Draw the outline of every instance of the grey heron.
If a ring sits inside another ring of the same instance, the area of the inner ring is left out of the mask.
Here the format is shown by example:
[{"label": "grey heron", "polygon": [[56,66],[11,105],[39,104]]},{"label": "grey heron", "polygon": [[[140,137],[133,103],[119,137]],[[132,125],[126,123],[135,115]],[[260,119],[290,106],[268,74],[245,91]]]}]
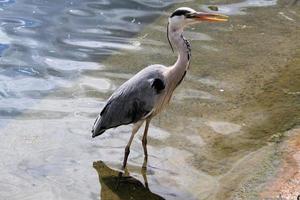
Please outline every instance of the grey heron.
[{"label": "grey heron", "polygon": [[125,149],[125,153],[123,163],[123,168],[125,169],[130,149],[131,144],[135,135],[144,122],[146,123],[143,135],[142,142],[145,157],[146,161],[148,156],[147,149],[147,135],[149,126],[151,119],[163,110],[169,102],[174,91],[184,78],[189,67],[191,56],[191,49],[189,41],[184,38],[183,33],[185,27],[202,21],[219,22],[227,21],[227,16],[218,14],[199,12],[187,7],[182,7],[175,10],[168,19],[167,32],[168,41],[173,51],[173,46],[179,55],[174,65],[168,67],[160,64],[151,65],[143,69],[124,83],[111,95],[106,104],[98,116],[93,126],[92,133],[93,138],[102,134],[108,129],[120,126],[121,125],[133,124],[131,136]]}]

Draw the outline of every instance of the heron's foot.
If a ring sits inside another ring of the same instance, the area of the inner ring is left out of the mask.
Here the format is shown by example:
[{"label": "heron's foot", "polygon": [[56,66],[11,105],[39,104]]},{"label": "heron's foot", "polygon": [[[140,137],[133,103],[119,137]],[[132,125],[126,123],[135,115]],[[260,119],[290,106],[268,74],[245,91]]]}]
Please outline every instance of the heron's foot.
[{"label": "heron's foot", "polygon": [[122,175],[124,175],[126,176],[124,177],[129,176],[129,171],[127,167],[124,169],[122,170],[124,170],[124,174]]},{"label": "heron's foot", "polygon": [[132,178],[129,173],[128,169],[126,168],[124,172],[119,172],[118,176],[116,180],[116,188],[114,189],[118,189],[119,185],[123,182],[130,182],[130,181]]},{"label": "heron's foot", "polygon": [[128,162],[123,161],[122,170],[125,171],[127,163]]},{"label": "heron's foot", "polygon": [[147,189],[149,189],[148,185],[147,174],[147,167],[148,157],[145,156],[144,159],[143,165],[141,170],[141,174],[142,174],[144,180],[144,184]]},{"label": "heron's foot", "polygon": [[115,189],[118,190],[120,183],[120,181],[122,177],[123,173],[121,172],[119,172],[116,182],[116,184]]},{"label": "heron's foot", "polygon": [[147,155],[146,157],[145,155],[144,160],[142,167],[142,172],[145,171],[146,173],[147,169],[148,157]]}]

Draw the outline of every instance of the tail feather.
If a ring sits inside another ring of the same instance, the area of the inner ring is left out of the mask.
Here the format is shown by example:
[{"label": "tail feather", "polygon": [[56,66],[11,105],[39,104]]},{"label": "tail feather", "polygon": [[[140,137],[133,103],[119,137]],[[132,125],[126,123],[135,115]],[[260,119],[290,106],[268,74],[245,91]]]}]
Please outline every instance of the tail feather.
[{"label": "tail feather", "polygon": [[100,135],[106,131],[106,130],[104,127],[103,128],[101,123],[103,121],[100,119],[102,119],[100,115],[99,114],[95,121],[91,132],[92,132],[92,138],[93,138]]}]

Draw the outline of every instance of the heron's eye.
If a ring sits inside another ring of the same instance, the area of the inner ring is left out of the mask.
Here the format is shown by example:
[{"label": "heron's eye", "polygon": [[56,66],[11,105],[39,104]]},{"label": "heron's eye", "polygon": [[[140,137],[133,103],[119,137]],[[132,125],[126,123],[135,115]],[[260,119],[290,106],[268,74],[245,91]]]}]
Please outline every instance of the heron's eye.
[{"label": "heron's eye", "polygon": [[170,17],[171,18],[175,16],[187,16],[185,15],[192,13],[188,10],[176,10],[175,13],[174,11]]}]

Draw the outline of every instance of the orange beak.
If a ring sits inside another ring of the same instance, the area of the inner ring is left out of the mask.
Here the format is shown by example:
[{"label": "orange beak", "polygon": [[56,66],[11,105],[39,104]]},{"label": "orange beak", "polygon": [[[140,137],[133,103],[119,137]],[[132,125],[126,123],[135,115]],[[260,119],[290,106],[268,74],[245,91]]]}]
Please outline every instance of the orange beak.
[{"label": "orange beak", "polygon": [[197,12],[192,14],[188,17],[194,19],[198,21],[202,21],[217,22],[223,22],[228,21],[228,19],[229,17],[225,15],[209,13],[199,12]]}]

